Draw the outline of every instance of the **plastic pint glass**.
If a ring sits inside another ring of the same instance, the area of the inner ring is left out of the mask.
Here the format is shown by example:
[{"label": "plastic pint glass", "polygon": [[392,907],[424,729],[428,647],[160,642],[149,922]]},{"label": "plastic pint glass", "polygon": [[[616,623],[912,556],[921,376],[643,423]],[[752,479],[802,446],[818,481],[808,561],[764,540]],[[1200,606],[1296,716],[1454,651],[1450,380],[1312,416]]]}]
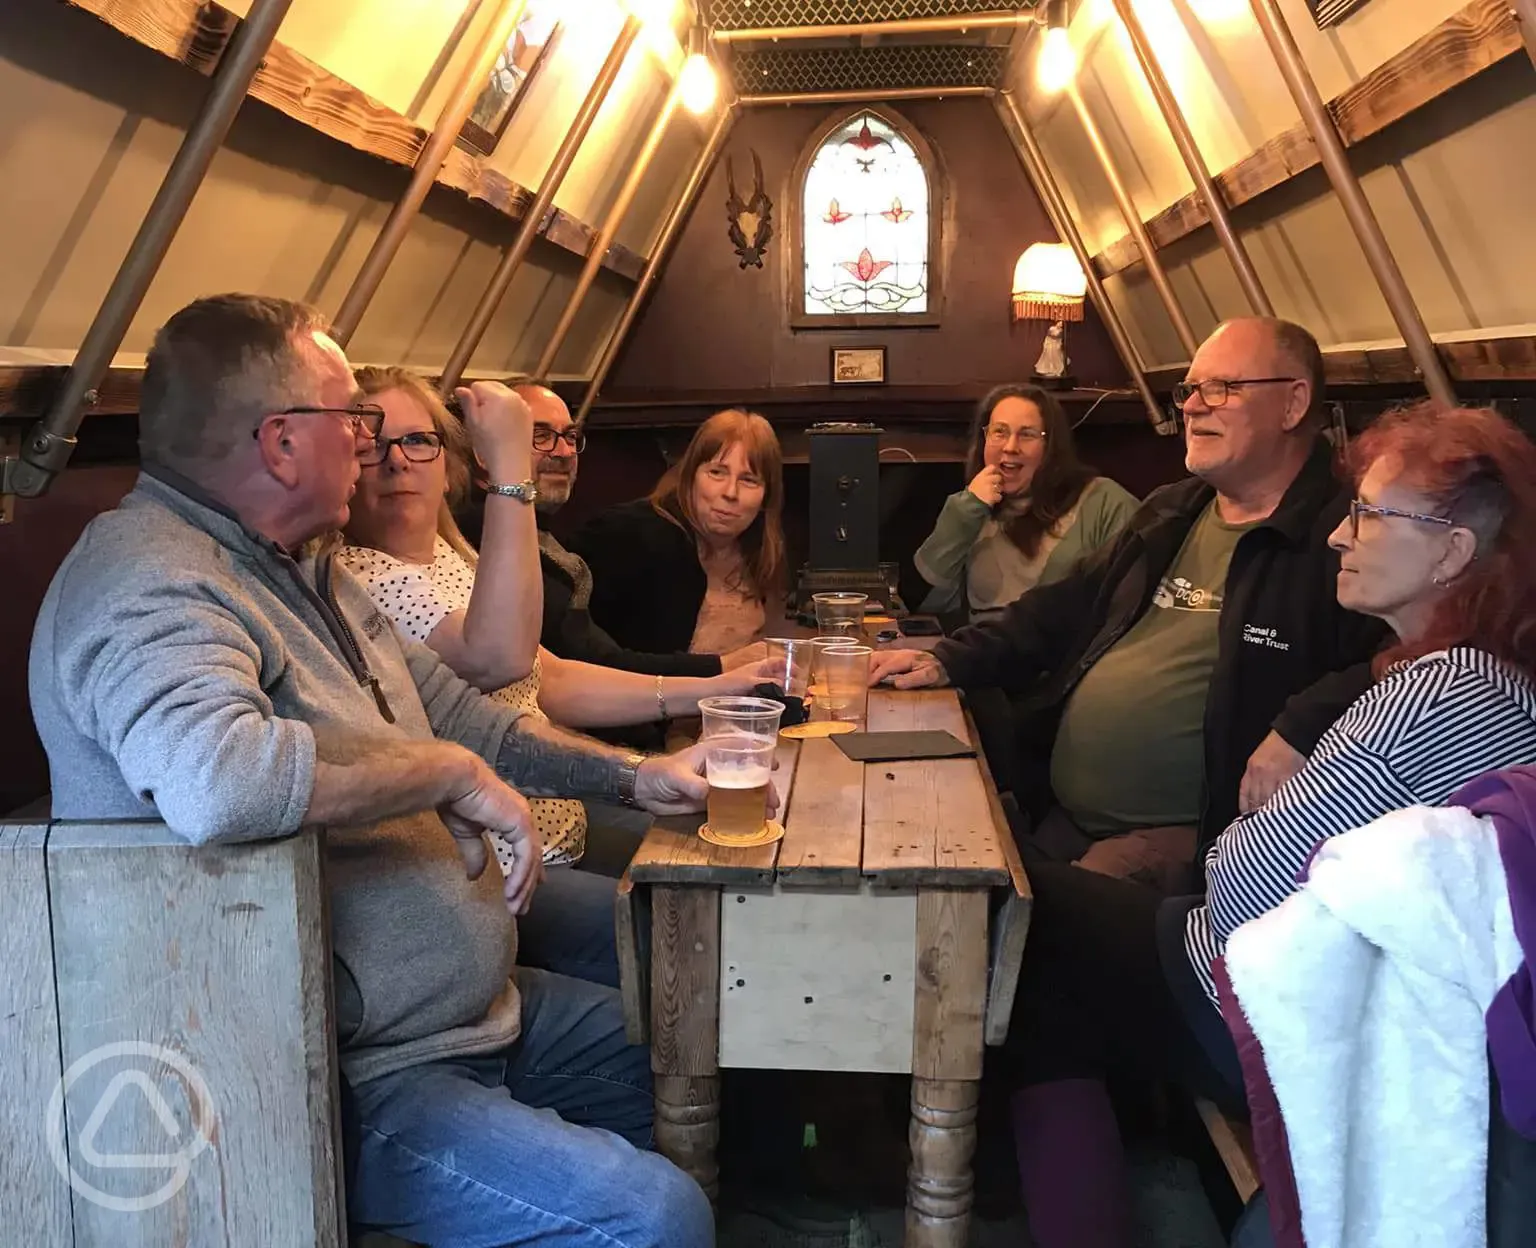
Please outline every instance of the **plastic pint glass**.
[{"label": "plastic pint glass", "polygon": [[819,634],[841,636],[849,642],[856,643],[862,641],[867,594],[844,592],[825,592],[812,595],[812,599]]},{"label": "plastic pint glass", "polygon": [[722,840],[751,840],[763,832],[767,815],[767,801],[782,709],[781,703],[763,698],[728,696],[702,699],[698,704],[703,723],[701,741],[705,747],[708,823],[714,835]]}]

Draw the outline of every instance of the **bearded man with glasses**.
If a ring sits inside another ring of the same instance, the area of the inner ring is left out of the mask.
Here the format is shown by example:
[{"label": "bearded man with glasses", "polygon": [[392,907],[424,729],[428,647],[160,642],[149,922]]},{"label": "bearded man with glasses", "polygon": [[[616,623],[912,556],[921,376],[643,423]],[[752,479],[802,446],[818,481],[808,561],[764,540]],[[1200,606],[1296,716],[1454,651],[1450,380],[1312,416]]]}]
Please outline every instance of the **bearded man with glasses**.
[{"label": "bearded man with glasses", "polygon": [[[539,644],[560,658],[660,677],[712,677],[765,657],[761,643],[725,654],[655,653],[625,648],[592,620],[589,609],[593,585],[592,572],[583,558],[566,549],[550,529],[553,517],[570,499],[578,475],[579,457],[586,447],[586,432],[574,422],[566,404],[550,387],[536,381],[522,381],[512,387],[528,406],[533,420],[534,479],[537,487],[536,514],[543,588],[543,623]],[[464,534],[478,545],[484,501],[483,490],[474,491],[478,497],[456,515]],[[628,739],[650,741],[652,733],[635,727],[624,734]]]},{"label": "bearded man with glasses", "polygon": [[1380,623],[1341,609],[1333,593],[1339,560],[1326,541],[1347,511],[1348,497],[1334,477],[1330,447],[1321,436],[1322,356],[1314,337],[1298,325],[1275,319],[1247,318],[1224,323],[1202,344],[1174,396],[1182,407],[1189,479],[1153,492],[1115,543],[1083,562],[1072,576],[1025,594],[997,620],[961,630],[927,655],[904,650],[876,656],[871,675],[905,688],[944,684],[1001,689],[1012,696],[1017,726],[1016,798],[1029,829],[1020,839],[1026,859],[1066,861],[1175,892],[1187,885],[1196,856],[1237,814],[1255,809],[1298,771],[1326,729],[1369,684],[1368,661],[1386,633]]}]

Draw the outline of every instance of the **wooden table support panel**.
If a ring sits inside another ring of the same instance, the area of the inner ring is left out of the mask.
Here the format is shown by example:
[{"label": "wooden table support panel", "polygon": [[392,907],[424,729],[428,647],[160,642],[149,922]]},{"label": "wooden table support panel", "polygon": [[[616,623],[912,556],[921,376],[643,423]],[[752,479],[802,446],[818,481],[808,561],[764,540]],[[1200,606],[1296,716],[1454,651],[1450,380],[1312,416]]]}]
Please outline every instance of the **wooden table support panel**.
[{"label": "wooden table support panel", "polygon": [[615,940],[620,972],[621,999],[627,1042],[636,1045],[648,1043],[650,1034],[650,974],[648,945],[650,932],[649,891],[643,887],[637,889],[627,869],[620,878],[615,894]]},{"label": "wooden table support panel", "polygon": [[658,1150],[696,1180],[713,1202],[718,1194],[717,1146],[719,1135],[720,1082],[718,1075],[718,1043],[720,890],[712,887],[655,887],[652,899],[652,1067],[655,1077],[655,1136]]}]

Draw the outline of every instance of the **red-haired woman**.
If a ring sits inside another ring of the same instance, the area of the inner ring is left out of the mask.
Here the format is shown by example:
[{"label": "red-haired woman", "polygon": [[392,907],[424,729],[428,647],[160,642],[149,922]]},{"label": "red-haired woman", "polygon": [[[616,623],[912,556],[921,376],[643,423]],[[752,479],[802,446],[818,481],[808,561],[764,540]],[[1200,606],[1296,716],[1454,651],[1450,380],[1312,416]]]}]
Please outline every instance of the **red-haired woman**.
[{"label": "red-haired woman", "polygon": [[784,565],[782,453],[772,426],[760,415],[732,409],[714,414],[698,428],[679,462],[663,476],[649,497],[609,509],[586,524],[570,547],[588,563],[594,577],[590,609],[593,620],[624,647],[651,652],[718,653],[745,660],[740,650],[763,636],[767,602],[780,590]]},{"label": "red-haired woman", "polygon": [[1536,446],[1497,412],[1427,403],[1384,416],[1357,441],[1350,459],[1358,496],[1329,542],[1341,555],[1336,590],[1343,606],[1387,621],[1397,640],[1376,662],[1377,681],[1323,736],[1304,768],[1260,808],[1230,824],[1206,855],[1206,896],[1162,901],[1140,886],[1070,867],[1032,869],[1035,902],[1004,1063],[1016,1088],[1013,1105],[1020,1171],[1034,1239],[1041,1248],[1116,1248],[1130,1243],[1119,1139],[1102,1081],[1107,1074],[1180,1081],[1243,1114],[1246,1110],[1235,1048],[1218,1011],[1211,968],[1233,930],[1289,897],[1310,854],[1322,841],[1405,806],[1441,804],[1466,782],[1485,771],[1536,762],[1536,469]]}]

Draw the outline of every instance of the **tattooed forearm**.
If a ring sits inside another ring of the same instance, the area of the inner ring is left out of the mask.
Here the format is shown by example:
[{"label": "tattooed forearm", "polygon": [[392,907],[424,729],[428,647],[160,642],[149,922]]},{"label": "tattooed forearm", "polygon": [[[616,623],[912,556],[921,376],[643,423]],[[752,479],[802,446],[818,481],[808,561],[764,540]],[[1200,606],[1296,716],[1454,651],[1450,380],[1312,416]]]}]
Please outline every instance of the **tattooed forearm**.
[{"label": "tattooed forearm", "polygon": [[504,739],[496,763],[496,772],[510,784],[528,794],[538,796],[584,797],[617,801],[619,773],[624,757],[623,753],[600,742],[558,729],[533,715],[520,716]]}]

